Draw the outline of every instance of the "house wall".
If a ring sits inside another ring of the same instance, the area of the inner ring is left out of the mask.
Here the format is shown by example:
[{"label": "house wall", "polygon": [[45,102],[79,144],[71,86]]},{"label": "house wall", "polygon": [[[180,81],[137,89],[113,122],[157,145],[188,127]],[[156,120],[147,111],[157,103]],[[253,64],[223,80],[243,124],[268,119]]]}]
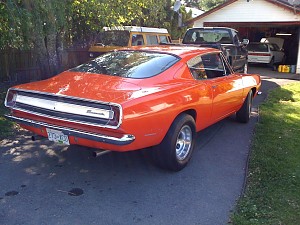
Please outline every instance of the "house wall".
[{"label": "house wall", "polygon": [[[245,0],[238,0],[207,15],[194,21],[193,27],[203,27],[205,22],[217,23],[247,23],[249,27],[253,27],[253,28],[262,26],[265,24],[272,23],[278,27],[282,26],[284,22],[288,23],[292,23],[299,24],[300,18],[299,12],[294,12],[290,10],[270,2],[266,0],[249,0],[249,3]],[[297,74],[300,74],[300,26],[298,29],[298,49],[296,71]],[[253,26],[250,24],[253,23]]]},{"label": "house wall", "polygon": [[278,6],[269,2],[261,0],[255,0],[247,2],[246,0],[239,0],[235,2],[208,15],[194,22],[194,27],[202,27],[204,22],[254,22],[252,23],[259,22],[289,22],[293,21],[300,22],[300,15],[296,14],[289,10]]}]

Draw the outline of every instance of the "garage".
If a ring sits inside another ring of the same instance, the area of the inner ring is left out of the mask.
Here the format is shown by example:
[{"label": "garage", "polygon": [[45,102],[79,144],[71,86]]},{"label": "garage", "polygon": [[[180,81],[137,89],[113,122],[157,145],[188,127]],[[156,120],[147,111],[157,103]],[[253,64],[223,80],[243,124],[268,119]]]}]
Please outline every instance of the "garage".
[{"label": "garage", "polygon": [[300,74],[300,0],[229,0],[219,6],[196,17],[188,22],[195,27],[230,27],[239,31],[240,39],[247,38],[252,42],[258,42],[263,38],[267,38],[274,37],[282,39],[283,43],[282,47],[285,54],[286,55],[284,63],[287,65],[294,65],[296,74]]}]

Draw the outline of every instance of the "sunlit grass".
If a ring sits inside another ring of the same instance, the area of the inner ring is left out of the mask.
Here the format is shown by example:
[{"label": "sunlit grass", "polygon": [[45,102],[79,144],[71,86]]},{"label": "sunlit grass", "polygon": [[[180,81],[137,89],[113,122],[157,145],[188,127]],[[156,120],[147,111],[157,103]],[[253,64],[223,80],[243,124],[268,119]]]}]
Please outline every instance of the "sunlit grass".
[{"label": "sunlit grass", "polygon": [[249,165],[248,180],[246,190],[244,195],[239,202],[235,212],[232,217],[233,224],[240,225],[270,224],[274,225],[278,224],[293,225],[300,224],[300,83],[296,83],[273,90],[270,94],[267,101],[260,106],[260,120],[257,126],[253,142]]}]

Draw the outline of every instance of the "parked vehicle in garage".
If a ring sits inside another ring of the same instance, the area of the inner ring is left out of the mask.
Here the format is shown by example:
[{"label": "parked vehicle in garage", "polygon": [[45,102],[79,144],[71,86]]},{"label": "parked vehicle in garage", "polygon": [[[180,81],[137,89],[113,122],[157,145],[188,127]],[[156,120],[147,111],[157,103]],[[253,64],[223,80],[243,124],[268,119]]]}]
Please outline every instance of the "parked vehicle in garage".
[{"label": "parked vehicle in garage", "polygon": [[279,48],[277,44],[271,43],[253,42],[248,45],[248,62],[251,63],[260,63],[267,64],[273,68],[276,64],[284,63],[285,55],[285,54],[282,49]]},{"label": "parked vehicle in garage", "polygon": [[270,43],[275,44],[281,49],[283,49],[284,43],[285,42],[283,38],[275,37],[269,37],[265,38],[261,38],[260,42],[263,43]]},{"label": "parked vehicle in garage", "polygon": [[141,27],[133,26],[125,26],[123,27],[115,27],[111,28],[105,27],[103,31],[99,33],[97,38],[96,43],[89,48],[89,54],[90,58],[94,58],[109,51],[115,50],[124,47],[139,46],[143,46],[158,45],[161,43],[171,43],[171,38],[166,28]]},{"label": "parked vehicle in garage", "polygon": [[226,27],[198,27],[194,28],[191,28],[187,30],[183,38],[182,43],[187,44],[199,45],[205,47],[210,47],[217,48],[223,51],[233,69],[238,72],[247,73],[248,66],[247,57],[248,56],[246,47],[250,40],[246,39],[245,38],[242,42],[239,37],[238,32],[234,29]]},{"label": "parked vehicle in garage", "polygon": [[151,153],[154,160],[160,167],[175,171],[180,170],[186,166],[190,159],[195,145],[197,132],[232,114],[236,114],[237,120],[244,123],[248,122],[250,117],[252,100],[257,94],[260,88],[261,82],[259,75],[242,74],[233,72],[223,53],[219,50],[211,48],[187,47],[179,46],[157,46],[153,47],[134,47],[107,53],[91,61],[69,70],[49,79],[16,86],[9,89],[4,104],[12,111],[7,117],[19,123],[22,127],[50,140],[68,145],[72,144],[107,150],[123,152],[152,147]]}]

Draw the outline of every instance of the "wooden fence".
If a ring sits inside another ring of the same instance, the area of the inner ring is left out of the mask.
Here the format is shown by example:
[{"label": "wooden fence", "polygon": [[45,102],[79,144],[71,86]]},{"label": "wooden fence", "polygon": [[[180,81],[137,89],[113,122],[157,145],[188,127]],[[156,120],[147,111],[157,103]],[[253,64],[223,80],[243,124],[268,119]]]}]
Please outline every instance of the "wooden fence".
[{"label": "wooden fence", "polygon": [[[19,84],[29,82],[37,79],[35,77],[39,77],[42,79],[46,79],[47,77],[43,75],[43,70],[39,67],[36,54],[32,51],[22,51],[13,49],[8,51],[0,51],[0,82],[10,82]],[[89,55],[87,49],[70,49],[64,51],[61,56],[61,64],[62,66],[61,71],[63,71],[81,64],[89,60]]]}]

